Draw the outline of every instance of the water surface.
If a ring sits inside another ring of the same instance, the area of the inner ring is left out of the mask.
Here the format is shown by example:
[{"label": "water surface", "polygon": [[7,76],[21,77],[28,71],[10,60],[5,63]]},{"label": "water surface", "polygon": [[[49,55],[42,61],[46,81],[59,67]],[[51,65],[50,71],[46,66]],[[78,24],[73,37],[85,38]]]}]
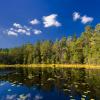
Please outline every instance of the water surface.
[{"label": "water surface", "polygon": [[0,100],[100,100],[100,70],[94,69],[76,68],[78,69],[72,68],[32,68],[17,68],[13,67],[15,68],[0,68]]}]

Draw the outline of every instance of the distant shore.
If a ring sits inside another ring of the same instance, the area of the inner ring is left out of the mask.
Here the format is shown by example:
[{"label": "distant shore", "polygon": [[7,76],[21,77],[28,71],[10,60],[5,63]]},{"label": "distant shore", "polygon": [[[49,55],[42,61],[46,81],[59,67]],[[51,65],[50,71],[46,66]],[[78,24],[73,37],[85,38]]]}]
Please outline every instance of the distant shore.
[{"label": "distant shore", "polygon": [[86,64],[88,65],[84,64],[22,64],[8,65],[0,64],[1,69],[3,67],[32,67],[37,68],[35,67],[39,68],[37,67],[43,67],[43,68],[47,67],[51,67],[52,69],[52,67],[61,68],[80,68],[93,69],[100,69],[100,65],[92,65]]}]

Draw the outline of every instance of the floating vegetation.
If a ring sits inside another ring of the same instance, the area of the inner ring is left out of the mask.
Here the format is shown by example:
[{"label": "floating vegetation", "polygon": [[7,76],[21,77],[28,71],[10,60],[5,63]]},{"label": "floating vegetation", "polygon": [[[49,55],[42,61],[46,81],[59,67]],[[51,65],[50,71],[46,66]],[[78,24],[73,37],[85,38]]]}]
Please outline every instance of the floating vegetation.
[{"label": "floating vegetation", "polygon": [[70,96],[71,99],[73,96]]},{"label": "floating vegetation", "polygon": [[60,78],[62,76],[56,75],[53,77]]},{"label": "floating vegetation", "polygon": [[28,97],[24,94],[20,94],[22,95],[19,95],[19,99],[24,100]]},{"label": "floating vegetation", "polygon": [[9,89],[8,88],[8,92],[11,92],[13,90]]},{"label": "floating vegetation", "polygon": [[63,89],[64,92],[68,91],[70,89]]},{"label": "floating vegetation", "polygon": [[48,78],[48,81],[55,81],[55,79],[53,78]]},{"label": "floating vegetation", "polygon": [[24,83],[19,83],[19,85],[22,85]]},{"label": "floating vegetation", "polygon": [[[98,87],[99,87],[100,83],[100,78],[99,74],[100,72],[96,70],[97,71],[92,70],[82,69],[73,69],[59,68],[55,69],[51,68],[50,69],[46,68],[35,68],[16,68],[16,72],[19,74],[12,73],[4,76],[0,76],[0,100],[38,100],[46,99],[48,100],[47,96],[49,97],[50,95],[51,100],[62,97],[62,100],[65,100],[66,97],[71,98],[67,100],[77,100],[77,97],[79,97],[79,100],[85,100],[89,98],[89,100],[100,100],[99,96],[96,98],[92,98],[95,97],[99,94],[100,91]],[[98,77],[94,76],[95,75],[91,73],[93,73],[97,74]],[[95,90],[95,92],[93,93],[91,92]],[[6,98],[10,98],[10,99],[6,99]],[[11,99],[12,97],[14,99]],[[87,76],[89,77],[84,77]]]},{"label": "floating vegetation", "polygon": [[70,92],[72,91],[68,89],[68,92]]},{"label": "floating vegetation", "polygon": [[38,95],[35,96],[33,100],[39,100],[43,99],[43,96],[42,96],[38,94]]},{"label": "floating vegetation", "polygon": [[81,98],[81,100],[87,100],[85,98]]},{"label": "floating vegetation", "polygon": [[78,85],[75,85],[75,88],[78,88]]},{"label": "floating vegetation", "polygon": [[86,98],[86,95],[82,95],[82,97]]},{"label": "floating vegetation", "polygon": [[90,91],[84,91],[84,94],[86,94],[90,93]]},{"label": "floating vegetation", "polygon": [[82,83],[82,85],[86,85],[88,83]]},{"label": "floating vegetation", "polygon": [[17,85],[17,87],[20,87],[22,85]]},{"label": "floating vegetation", "polygon": [[65,87],[67,87],[69,85],[65,83],[64,86]]},{"label": "floating vegetation", "polygon": [[71,90],[69,89],[63,89],[64,92],[71,92]]},{"label": "floating vegetation", "polygon": [[19,95],[19,98],[22,100],[26,100],[26,99],[31,97],[31,94],[30,93],[26,94],[27,95],[23,94]]},{"label": "floating vegetation", "polygon": [[16,84],[17,82],[18,81],[14,81],[13,84]]},{"label": "floating vegetation", "polygon": [[33,74],[29,74],[28,77],[28,79],[32,79],[34,76],[31,75]]},{"label": "floating vegetation", "polygon": [[13,84],[10,86],[14,87],[16,84],[11,83]]}]

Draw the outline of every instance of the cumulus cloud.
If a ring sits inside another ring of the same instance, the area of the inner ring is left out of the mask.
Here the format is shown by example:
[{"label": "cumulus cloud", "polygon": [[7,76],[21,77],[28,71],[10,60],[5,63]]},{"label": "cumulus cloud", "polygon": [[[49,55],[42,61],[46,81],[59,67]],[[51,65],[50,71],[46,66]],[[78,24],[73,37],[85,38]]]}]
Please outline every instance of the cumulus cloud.
[{"label": "cumulus cloud", "polygon": [[30,20],[30,24],[35,25],[40,23],[39,20],[35,19],[34,18],[31,22]]},{"label": "cumulus cloud", "polygon": [[29,36],[32,34],[30,32],[26,32],[26,35]]},{"label": "cumulus cloud", "polygon": [[24,34],[30,36],[31,34],[31,28],[29,27],[20,25],[20,24],[15,23],[14,22],[13,27],[10,28],[8,33],[10,33],[7,35],[13,35],[17,36],[19,34]]},{"label": "cumulus cloud", "polygon": [[19,35],[15,32],[13,31],[12,31],[8,31],[8,35],[17,36]]},{"label": "cumulus cloud", "polygon": [[19,29],[14,31],[16,31],[16,32],[20,34],[24,34],[30,36],[31,35],[30,31],[28,31],[24,29]]},{"label": "cumulus cloud", "polygon": [[18,36],[18,34],[22,35],[21,34],[29,36],[31,35],[31,30],[27,28],[27,29],[23,27],[24,28],[19,29],[21,28],[15,29],[17,28],[11,28],[8,30],[7,31],[8,36],[9,35]]},{"label": "cumulus cloud", "polygon": [[95,19],[92,17],[90,17],[86,15],[81,16],[80,13],[76,12],[74,12],[73,15],[73,20],[76,21],[79,19],[80,19],[81,23],[86,24],[93,21]]},{"label": "cumulus cloud", "polygon": [[[32,29],[32,26],[21,25],[20,23],[15,23],[17,22],[13,23],[12,27],[6,30],[8,35],[18,36],[19,35],[23,35],[21,34],[30,36],[33,31],[35,35],[41,34],[43,32],[39,29]],[[45,28],[54,26],[57,27],[61,26],[61,24],[58,20],[57,22],[57,16],[59,15],[55,14],[52,14],[48,16],[43,16],[42,19],[43,24]],[[41,22],[37,19],[34,19],[30,21],[30,24],[33,25],[39,24]]]},{"label": "cumulus cloud", "polygon": [[56,14],[52,14],[48,16],[43,16],[43,21],[44,27],[47,27],[45,28],[49,27],[54,26],[58,27],[61,26],[61,23],[56,20],[56,19],[58,15]]},{"label": "cumulus cloud", "polygon": [[20,33],[26,33],[26,30],[22,29],[18,29],[17,32]]},{"label": "cumulus cloud", "polygon": [[89,17],[85,15],[86,16],[81,17],[81,21],[84,25],[85,24],[89,22],[91,22],[95,19],[93,17]]},{"label": "cumulus cloud", "polygon": [[30,27],[24,26],[23,27],[24,29],[28,31],[32,30],[31,29]]},{"label": "cumulus cloud", "polygon": [[73,20],[75,21],[79,19],[80,19],[81,15],[80,17],[80,13],[76,12],[74,12],[73,15]]},{"label": "cumulus cloud", "polygon": [[37,29],[35,29],[33,30],[35,35],[37,35],[42,33],[42,31]]},{"label": "cumulus cloud", "polygon": [[16,23],[15,23],[12,25],[16,28],[22,28],[22,26],[20,24]]}]

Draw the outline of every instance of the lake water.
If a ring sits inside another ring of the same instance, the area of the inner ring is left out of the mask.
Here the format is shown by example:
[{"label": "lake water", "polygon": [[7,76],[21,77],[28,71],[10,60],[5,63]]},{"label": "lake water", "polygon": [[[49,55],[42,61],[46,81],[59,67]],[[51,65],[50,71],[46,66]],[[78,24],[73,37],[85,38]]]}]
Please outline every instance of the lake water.
[{"label": "lake water", "polygon": [[0,100],[100,100],[100,70],[94,69],[90,69],[80,68],[82,69],[76,68],[78,69],[70,68],[57,68],[53,67],[55,68],[0,68]]}]

